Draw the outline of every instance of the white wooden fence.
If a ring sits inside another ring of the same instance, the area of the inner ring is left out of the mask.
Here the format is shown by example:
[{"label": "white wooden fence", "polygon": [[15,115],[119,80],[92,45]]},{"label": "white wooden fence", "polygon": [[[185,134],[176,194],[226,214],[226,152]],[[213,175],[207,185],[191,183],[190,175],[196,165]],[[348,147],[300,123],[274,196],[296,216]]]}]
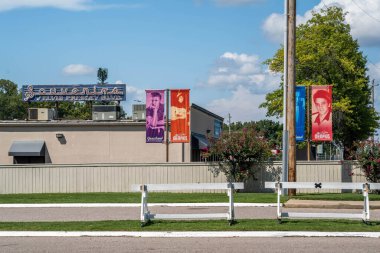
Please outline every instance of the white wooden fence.
[{"label": "white wooden fence", "polygon": [[[380,183],[364,183],[330,182],[279,182],[266,182],[265,184],[267,188],[276,189],[277,195],[277,218],[280,222],[282,218],[332,218],[357,219],[361,219],[365,222],[369,222],[370,218],[369,198],[368,194],[370,190],[380,190]],[[284,189],[317,189],[315,188],[332,189],[340,189],[361,190],[363,197],[363,209],[361,213],[325,213],[327,212],[319,213],[297,212],[282,212],[281,208],[281,204],[280,197]]]},{"label": "white wooden fence", "polygon": [[[153,219],[217,219],[226,218],[229,222],[231,226],[235,219],[234,208],[233,193],[234,189],[244,189],[244,183],[200,183],[194,184],[152,184],[132,185],[131,190],[135,192],[141,192],[141,204],[140,219],[142,223],[142,226],[148,222]],[[222,190],[226,191],[229,198],[229,207],[227,213],[207,213],[173,214],[155,214],[150,212],[148,206],[148,191],[173,191],[196,190],[207,190]]]},{"label": "white wooden fence", "polygon": [[[219,175],[215,178],[210,169],[210,165],[203,163],[164,163],[162,164],[95,164],[73,165],[30,165],[26,166],[14,165],[0,165],[0,194],[27,193],[59,193],[82,192],[129,192],[132,184],[168,184],[191,183],[223,183],[227,181],[224,175]],[[323,182],[365,182],[365,179],[358,169],[350,162],[329,161],[325,162],[297,162],[297,181]],[[245,184],[245,191],[254,192],[259,192],[272,191],[269,189],[265,189],[265,181],[277,181],[280,177],[281,168],[281,163],[274,163],[273,167],[268,167],[257,172],[257,180],[251,180]],[[307,189],[304,191],[333,192],[337,190],[311,190]],[[350,176],[353,171],[354,175]]]}]

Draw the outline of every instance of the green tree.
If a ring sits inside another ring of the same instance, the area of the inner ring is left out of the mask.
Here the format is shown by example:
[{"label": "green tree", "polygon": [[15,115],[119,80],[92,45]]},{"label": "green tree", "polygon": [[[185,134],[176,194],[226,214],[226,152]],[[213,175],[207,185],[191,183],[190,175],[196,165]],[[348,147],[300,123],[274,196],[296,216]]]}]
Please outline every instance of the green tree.
[{"label": "green tree", "polygon": [[[378,126],[377,120],[379,119],[378,115],[371,105],[370,98],[369,79],[366,75],[366,64],[367,60],[359,50],[359,45],[357,41],[353,39],[350,33],[350,27],[345,21],[345,14],[340,7],[330,7],[322,10],[318,13],[314,12],[311,19],[304,24],[298,25],[296,32],[296,83],[300,85],[333,85],[333,123],[334,139],[341,141],[345,147],[350,147],[355,141],[365,139],[372,135]],[[266,95],[266,101],[260,107],[267,107],[267,116],[282,116],[282,83],[279,89]],[[279,72],[283,72],[283,50],[281,47],[272,58],[266,61],[272,71]]]},{"label": "green tree", "polygon": [[224,173],[227,178],[230,182],[236,182],[249,179],[250,178],[254,178],[256,172],[261,168],[268,166],[268,162],[271,155],[270,149],[267,141],[258,133],[252,128],[248,129],[243,129],[243,131],[236,131],[229,134],[224,131],[219,139],[211,139],[211,144],[209,149],[207,155],[213,156],[219,159],[218,165],[213,170],[214,174]]},{"label": "green tree", "polygon": [[106,68],[98,68],[97,75],[99,81],[101,85],[105,84],[106,79],[107,81],[108,75],[108,69]]},{"label": "green tree", "polygon": [[[241,131],[243,131],[243,129],[248,129],[252,128],[256,130],[260,136],[264,137],[268,142],[270,147],[274,148],[281,145],[282,137],[282,124],[279,123],[272,120],[265,119],[265,120],[245,122],[239,122],[241,121],[231,123],[230,127],[232,132]],[[229,128],[227,124],[224,124],[223,129],[223,131],[228,133]]]},{"label": "green tree", "polygon": [[27,113],[27,107],[26,103],[23,103],[22,99],[22,95],[18,88],[16,84],[9,80],[0,79],[0,120],[26,119]]},{"label": "green tree", "polygon": [[281,146],[282,138],[282,124],[279,124],[281,123],[266,119],[264,120],[256,121],[254,126],[255,128],[258,132],[263,134],[263,136],[268,142],[271,148],[273,148]]},{"label": "green tree", "polygon": [[[91,112],[91,108],[90,103],[84,102],[59,102],[58,107],[58,118],[60,119],[71,120],[88,120],[92,118]],[[53,102],[33,102],[30,107],[37,108],[56,108],[56,104]]]},{"label": "green tree", "polygon": [[91,111],[90,103],[82,102],[63,102],[59,104],[59,118],[63,119],[74,120],[72,119],[88,120],[92,118]]}]

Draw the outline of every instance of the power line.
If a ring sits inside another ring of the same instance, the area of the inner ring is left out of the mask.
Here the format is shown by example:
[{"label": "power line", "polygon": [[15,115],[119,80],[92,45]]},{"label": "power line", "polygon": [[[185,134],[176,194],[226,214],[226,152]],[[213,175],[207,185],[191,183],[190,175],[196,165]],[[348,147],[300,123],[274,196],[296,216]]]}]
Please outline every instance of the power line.
[{"label": "power line", "polygon": [[380,19],[377,18],[373,16],[366,11],[361,7],[353,0],[351,1],[362,11],[367,15],[373,19],[380,23]]},{"label": "power line", "polygon": [[[380,23],[380,19],[377,18],[370,14],[359,5],[353,0],[351,1],[363,12],[368,16],[375,20],[376,21]],[[325,4],[324,0],[321,0],[321,2],[327,10],[328,6]]]},{"label": "power line", "polygon": [[380,67],[376,64],[375,64],[370,60],[368,59],[366,60],[376,68],[380,70]]},{"label": "power line", "polygon": [[[362,11],[370,17],[379,22],[380,22],[380,20],[374,17],[368,13],[363,9],[353,0],[351,1]],[[375,67],[375,68],[380,70],[380,67],[372,62],[371,60],[367,58],[367,61]],[[328,6],[325,4],[324,0],[321,1],[321,2],[327,10]],[[334,63],[336,64],[335,61]]]}]

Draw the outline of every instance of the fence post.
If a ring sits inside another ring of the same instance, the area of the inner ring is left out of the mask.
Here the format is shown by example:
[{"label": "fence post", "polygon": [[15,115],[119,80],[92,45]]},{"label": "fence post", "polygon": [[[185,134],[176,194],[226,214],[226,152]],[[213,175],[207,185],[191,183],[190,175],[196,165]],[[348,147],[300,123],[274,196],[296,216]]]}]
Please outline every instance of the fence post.
[{"label": "fence post", "polygon": [[277,218],[280,222],[282,216],[281,213],[281,203],[282,185],[279,180],[276,184],[277,198]]},{"label": "fence post", "polygon": [[229,208],[228,219],[231,225],[234,221],[234,206],[233,193],[234,187],[233,183],[229,182],[228,186],[228,190],[229,202]]},{"label": "fence post", "polygon": [[147,217],[146,217],[148,213],[147,198],[148,198],[147,185],[142,185],[141,184],[140,189],[142,193],[141,198],[141,206],[140,219],[142,223],[145,223],[147,221]]},{"label": "fence post", "polygon": [[364,222],[368,222],[370,218],[369,203],[369,195],[370,185],[368,183],[364,183],[366,184],[363,184],[363,188],[362,192],[364,199],[364,205],[363,216],[363,220]]}]

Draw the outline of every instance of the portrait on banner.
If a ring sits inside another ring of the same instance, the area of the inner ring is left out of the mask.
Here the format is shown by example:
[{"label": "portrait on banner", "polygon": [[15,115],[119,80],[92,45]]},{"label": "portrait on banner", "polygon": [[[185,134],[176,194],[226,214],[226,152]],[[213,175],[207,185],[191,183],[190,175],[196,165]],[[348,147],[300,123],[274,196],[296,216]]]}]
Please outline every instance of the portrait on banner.
[{"label": "portrait on banner", "polygon": [[313,86],[312,89],[312,141],[332,141],[333,137],[332,128],[332,85],[326,86]]},{"label": "portrait on banner", "polygon": [[164,90],[147,90],[146,93],[146,143],[162,143],[164,139],[165,127],[165,123],[164,114],[165,110],[164,99]]}]

